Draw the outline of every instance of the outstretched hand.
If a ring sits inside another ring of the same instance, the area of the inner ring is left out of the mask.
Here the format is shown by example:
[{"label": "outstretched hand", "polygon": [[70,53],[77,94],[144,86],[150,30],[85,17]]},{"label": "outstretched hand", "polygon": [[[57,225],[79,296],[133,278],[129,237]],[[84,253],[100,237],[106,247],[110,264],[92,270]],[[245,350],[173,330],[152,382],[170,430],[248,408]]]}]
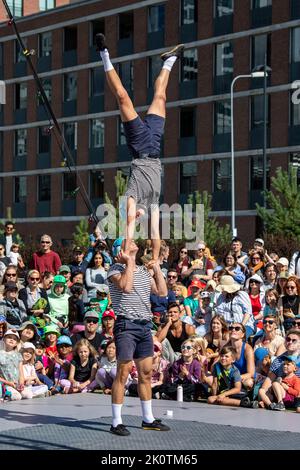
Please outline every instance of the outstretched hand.
[{"label": "outstretched hand", "polygon": [[118,254],[116,258],[116,262],[122,264],[128,264],[129,259],[130,261],[130,256],[126,253],[121,250],[119,254]]},{"label": "outstretched hand", "polygon": [[153,269],[154,273],[159,267],[159,264],[158,259],[152,259],[146,264],[148,270]]}]

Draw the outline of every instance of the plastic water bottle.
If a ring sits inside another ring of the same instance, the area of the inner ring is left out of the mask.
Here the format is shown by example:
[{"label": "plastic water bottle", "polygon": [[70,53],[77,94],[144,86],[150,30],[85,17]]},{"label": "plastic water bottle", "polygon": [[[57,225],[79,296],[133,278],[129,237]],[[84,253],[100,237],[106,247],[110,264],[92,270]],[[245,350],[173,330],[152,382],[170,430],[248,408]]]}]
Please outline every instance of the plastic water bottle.
[{"label": "plastic water bottle", "polygon": [[177,401],[182,402],[183,402],[183,387],[180,385],[178,385],[177,390]]}]

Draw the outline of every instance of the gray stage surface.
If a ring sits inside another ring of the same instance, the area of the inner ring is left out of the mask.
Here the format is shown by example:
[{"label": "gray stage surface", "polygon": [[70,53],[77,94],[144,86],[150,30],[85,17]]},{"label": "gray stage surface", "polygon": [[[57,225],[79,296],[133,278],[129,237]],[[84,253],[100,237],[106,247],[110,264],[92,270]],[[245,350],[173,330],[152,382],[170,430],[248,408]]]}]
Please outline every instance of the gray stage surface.
[{"label": "gray stage surface", "polygon": [[[170,432],[145,431],[141,429],[140,404],[137,398],[126,397],[123,409],[123,421],[131,432],[129,437],[113,436],[109,431],[111,420],[110,397],[95,393],[64,396],[60,395],[47,398],[0,404],[0,450],[74,450],[78,449],[95,450],[171,450],[234,449],[238,450],[271,449],[300,449],[300,415],[293,412],[279,412],[215,406],[210,406],[204,403],[183,403],[161,400],[153,400],[154,413],[157,418],[161,418],[172,427]],[[167,410],[173,411],[173,418],[167,417]]]}]

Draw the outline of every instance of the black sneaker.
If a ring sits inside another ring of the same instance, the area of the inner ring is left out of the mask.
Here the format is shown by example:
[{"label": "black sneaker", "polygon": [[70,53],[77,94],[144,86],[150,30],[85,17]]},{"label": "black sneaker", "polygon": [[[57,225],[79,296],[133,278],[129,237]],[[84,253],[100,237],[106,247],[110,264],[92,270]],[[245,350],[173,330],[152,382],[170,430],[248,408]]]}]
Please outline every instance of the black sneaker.
[{"label": "black sneaker", "polygon": [[179,58],[181,56],[185,46],[183,45],[185,44],[180,44],[176,46],[169,51],[165,52],[166,53],[161,54],[161,59],[164,61],[171,57],[175,56]]},{"label": "black sneaker", "polygon": [[240,407],[249,408],[253,407],[252,406],[251,403],[250,398],[246,396],[247,397],[242,398],[240,402]]},{"label": "black sneaker", "polygon": [[163,424],[160,419],[156,419],[151,423],[147,423],[143,421],[142,424],[142,428],[145,430],[165,431],[169,431],[170,429],[168,426]]},{"label": "black sneaker", "polygon": [[110,431],[112,433],[119,436],[126,436],[130,435],[130,433],[128,429],[122,424],[120,424],[115,427],[111,426]]},{"label": "black sneaker", "polygon": [[275,403],[275,405],[273,409],[273,410],[278,411],[285,411],[286,409],[284,403],[280,402],[279,403]]},{"label": "black sneaker", "polygon": [[95,39],[97,48],[95,49],[98,51],[102,51],[106,49],[107,49],[105,35],[101,33],[97,33],[99,34],[96,34]]}]

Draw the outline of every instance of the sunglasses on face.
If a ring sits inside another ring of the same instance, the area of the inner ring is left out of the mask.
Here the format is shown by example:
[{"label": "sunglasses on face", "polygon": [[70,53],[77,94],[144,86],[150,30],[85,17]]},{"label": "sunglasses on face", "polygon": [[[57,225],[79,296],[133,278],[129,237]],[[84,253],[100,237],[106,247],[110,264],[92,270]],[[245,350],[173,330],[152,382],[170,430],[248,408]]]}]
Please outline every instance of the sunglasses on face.
[{"label": "sunglasses on face", "polygon": [[250,280],[250,284],[254,284],[252,283],[256,284],[260,284],[260,282],[255,280]]},{"label": "sunglasses on face", "polygon": [[300,327],[300,321],[293,321],[295,322],[291,322],[292,326],[296,327]]},{"label": "sunglasses on face", "polygon": [[251,259],[254,261],[259,261],[261,259],[259,258],[255,258],[257,257]]},{"label": "sunglasses on face", "polygon": [[41,244],[50,244],[50,241],[41,241]]},{"label": "sunglasses on face", "polygon": [[297,343],[298,339],[293,339],[289,337],[287,337],[286,340],[287,343]]},{"label": "sunglasses on face", "polygon": [[193,349],[193,347],[188,345],[189,346],[183,346],[182,345],[181,350],[188,350],[188,351]]},{"label": "sunglasses on face", "polygon": [[296,289],[296,286],[292,286],[288,285],[287,284],[286,289]]},{"label": "sunglasses on face", "polygon": [[16,277],[16,274],[14,273],[6,273],[6,276],[9,277]]},{"label": "sunglasses on face", "polygon": [[169,280],[170,279],[174,278],[174,279],[178,277],[175,275],[168,275]]},{"label": "sunglasses on face", "polygon": [[263,324],[268,324],[273,325],[275,323],[274,320],[263,320]]},{"label": "sunglasses on face", "polygon": [[33,281],[38,281],[41,279],[37,277],[30,277],[30,280]]},{"label": "sunglasses on face", "polygon": [[242,328],[239,326],[235,326],[237,327],[233,326],[229,326],[229,331],[242,331]]},{"label": "sunglasses on face", "polygon": [[201,252],[205,250],[205,248],[200,248],[196,251],[201,251]]},{"label": "sunglasses on face", "polygon": [[98,322],[98,320],[94,319],[86,319],[86,322],[89,323],[97,324]]},{"label": "sunglasses on face", "polygon": [[181,250],[180,253],[187,254],[187,251],[183,250]]}]

